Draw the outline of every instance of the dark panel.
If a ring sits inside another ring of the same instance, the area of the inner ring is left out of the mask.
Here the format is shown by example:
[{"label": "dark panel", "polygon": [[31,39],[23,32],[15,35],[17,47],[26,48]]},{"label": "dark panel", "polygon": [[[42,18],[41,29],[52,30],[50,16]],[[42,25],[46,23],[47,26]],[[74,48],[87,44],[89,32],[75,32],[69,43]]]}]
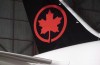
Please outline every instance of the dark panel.
[{"label": "dark panel", "polygon": [[15,19],[20,20],[26,20],[27,22],[27,17],[26,12],[24,8],[23,3],[18,1],[15,1]]},{"label": "dark panel", "polygon": [[0,17],[11,18],[13,17],[13,6],[12,8],[13,3],[12,0],[0,0]]},{"label": "dark panel", "polygon": [[12,52],[12,40],[4,39],[0,39],[0,50],[3,51],[7,51]]},{"label": "dark panel", "polygon": [[14,29],[15,27],[14,32],[14,38],[17,39],[26,40],[30,40],[30,42],[33,38],[32,37],[32,33],[31,28],[29,22],[17,21],[15,21],[15,24]]},{"label": "dark panel", "polygon": [[81,11],[81,8],[78,12],[83,19],[93,28],[97,31],[100,32],[100,13],[95,11],[88,10],[84,10],[82,9]]},{"label": "dark panel", "polygon": [[94,10],[95,10],[99,11],[100,14],[100,1],[100,0],[94,0],[94,4],[93,7],[94,5]]},{"label": "dark panel", "polygon": [[[81,8],[86,9],[93,9],[94,2],[93,4],[94,0],[73,0],[74,7],[77,9]],[[65,0],[65,1],[66,1],[67,0]]]},{"label": "dark panel", "polygon": [[36,51],[33,49],[33,45],[32,42],[27,41],[23,41],[15,40],[14,43],[14,47],[15,51],[14,49],[15,53],[18,53],[28,55],[33,55],[33,51]]},{"label": "dark panel", "polygon": [[[100,0],[75,0],[73,1],[74,5],[74,6],[73,10],[74,8],[78,14],[86,21],[89,25],[97,31],[100,32],[100,5],[99,7],[100,3]],[[65,0],[65,1],[66,1],[67,0]]]},{"label": "dark panel", "polygon": [[3,38],[1,37],[6,38],[12,38],[13,36],[13,24],[12,20],[2,19],[0,19],[0,37]]}]

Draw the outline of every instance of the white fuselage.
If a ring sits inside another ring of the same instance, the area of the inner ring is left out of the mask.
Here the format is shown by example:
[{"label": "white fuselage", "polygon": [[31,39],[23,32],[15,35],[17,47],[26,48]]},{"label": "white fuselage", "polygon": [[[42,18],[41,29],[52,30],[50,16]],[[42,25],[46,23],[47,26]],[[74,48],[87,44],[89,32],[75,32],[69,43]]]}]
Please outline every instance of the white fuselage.
[{"label": "white fuselage", "polygon": [[[52,60],[52,63],[48,65],[100,65],[100,41],[93,41],[95,42],[91,42],[75,45],[71,46],[62,48],[55,50],[54,50],[44,53],[34,56],[35,57],[45,58],[48,59]],[[44,65],[46,64],[41,64],[27,63],[20,63],[19,61],[19,64],[17,60],[16,62],[16,59],[12,61],[12,59],[8,60],[9,62],[5,62],[7,61],[6,57],[5,59],[6,61],[3,60],[3,62],[1,58],[0,60],[0,65]]]}]

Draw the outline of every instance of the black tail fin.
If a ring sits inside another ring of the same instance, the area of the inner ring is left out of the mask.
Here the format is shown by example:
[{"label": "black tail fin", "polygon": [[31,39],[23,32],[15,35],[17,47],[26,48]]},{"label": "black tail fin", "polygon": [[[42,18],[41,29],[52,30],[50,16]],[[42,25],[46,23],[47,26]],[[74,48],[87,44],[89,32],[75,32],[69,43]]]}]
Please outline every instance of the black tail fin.
[{"label": "black tail fin", "polygon": [[59,48],[71,45],[87,42],[97,40],[98,38],[93,35],[86,30],[75,18],[59,1],[60,0],[23,0],[23,1],[26,11],[29,21],[30,22],[33,33],[34,38],[37,44],[38,49],[40,53],[48,51]]}]

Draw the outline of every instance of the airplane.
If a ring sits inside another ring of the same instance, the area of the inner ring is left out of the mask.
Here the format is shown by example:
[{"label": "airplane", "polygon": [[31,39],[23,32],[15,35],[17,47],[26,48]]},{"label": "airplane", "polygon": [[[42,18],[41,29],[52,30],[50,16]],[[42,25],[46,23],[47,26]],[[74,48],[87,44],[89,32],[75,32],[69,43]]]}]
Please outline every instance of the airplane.
[{"label": "airplane", "polygon": [[[100,50],[99,52],[100,46],[100,41],[98,40],[94,41],[92,41],[84,43],[74,45],[61,48],[54,50],[53,50],[39,54],[32,57],[32,56],[23,55],[19,54],[13,53],[8,52],[0,51],[0,65],[100,65]],[[67,3],[65,3],[65,0],[59,0],[65,7],[81,24],[86,30],[98,38],[100,38],[100,34],[85,22]]]}]

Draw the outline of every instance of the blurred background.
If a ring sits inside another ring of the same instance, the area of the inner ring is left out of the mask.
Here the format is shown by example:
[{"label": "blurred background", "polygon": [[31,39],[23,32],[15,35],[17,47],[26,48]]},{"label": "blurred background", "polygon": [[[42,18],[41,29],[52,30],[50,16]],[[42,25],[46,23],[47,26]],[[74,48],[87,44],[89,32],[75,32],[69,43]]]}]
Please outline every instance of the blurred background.
[{"label": "blurred background", "polygon": [[0,0],[0,50],[3,51],[13,52],[16,53],[28,55],[33,55],[37,54],[37,50],[36,45],[33,38],[32,33],[32,31],[29,23],[27,17],[26,12],[23,5],[22,0]]},{"label": "blurred background", "polygon": [[[24,8],[22,0],[0,0],[0,49],[1,51],[5,51],[17,53],[22,54],[29,55],[33,56],[32,55],[38,54],[38,50],[36,44],[32,35],[32,31],[29,23],[27,17],[26,12]],[[68,2],[73,9],[77,11],[77,13],[79,13],[81,17],[82,17],[86,20],[88,24],[99,32],[100,32],[100,0],[68,0],[65,2]]]}]

